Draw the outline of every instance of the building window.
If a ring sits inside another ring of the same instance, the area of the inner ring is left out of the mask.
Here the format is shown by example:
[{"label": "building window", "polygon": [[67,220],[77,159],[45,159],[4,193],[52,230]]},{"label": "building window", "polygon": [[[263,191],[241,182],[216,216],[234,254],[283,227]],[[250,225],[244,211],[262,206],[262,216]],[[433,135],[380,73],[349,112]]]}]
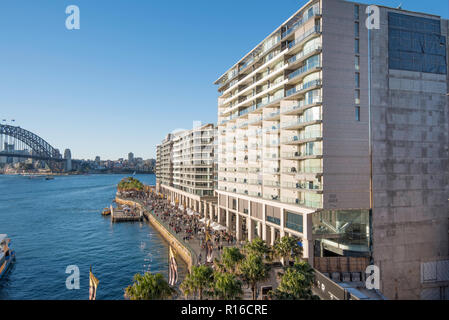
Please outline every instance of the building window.
[{"label": "building window", "polygon": [[440,20],[412,16],[390,12],[388,15],[389,57],[389,69],[395,69],[420,72],[442,74],[447,74],[446,57],[446,37],[441,34],[441,24]]},{"label": "building window", "polygon": [[358,71],[360,70],[360,58],[359,56],[355,56],[355,70]]},{"label": "building window", "polygon": [[354,18],[355,20],[359,20],[359,5],[355,5],[354,8]]},{"label": "building window", "polygon": [[355,39],[355,53],[358,54],[360,53],[359,40],[360,39]]},{"label": "building window", "polygon": [[285,227],[286,227],[292,230],[299,231],[297,232],[303,233],[303,216],[300,214],[293,213],[286,211],[286,223]]},{"label": "building window", "polygon": [[360,90],[355,90],[355,104],[358,105],[360,104]]},{"label": "building window", "polygon": [[359,22],[355,22],[355,37],[358,38],[359,38]]},{"label": "building window", "polygon": [[267,221],[268,221],[275,224],[280,225],[280,219],[272,216],[268,216],[266,217]]},{"label": "building window", "polygon": [[355,108],[355,117],[356,121],[361,121],[360,118],[360,107],[358,106],[356,107]]},{"label": "building window", "polygon": [[355,86],[356,88],[360,88],[360,73],[356,72],[358,73],[355,73]]}]

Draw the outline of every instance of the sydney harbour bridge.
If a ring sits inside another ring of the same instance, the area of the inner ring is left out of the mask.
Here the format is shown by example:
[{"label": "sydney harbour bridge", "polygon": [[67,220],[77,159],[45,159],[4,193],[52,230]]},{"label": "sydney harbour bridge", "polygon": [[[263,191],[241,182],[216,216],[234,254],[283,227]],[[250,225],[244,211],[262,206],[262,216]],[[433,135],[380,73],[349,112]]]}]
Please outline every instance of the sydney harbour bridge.
[{"label": "sydney harbour bridge", "polygon": [[66,153],[65,158],[61,155],[60,151],[52,146],[42,138],[35,134],[18,126],[15,126],[0,124],[0,159],[23,158],[38,160],[45,162],[51,171],[57,171],[70,170],[71,164],[71,155]]}]

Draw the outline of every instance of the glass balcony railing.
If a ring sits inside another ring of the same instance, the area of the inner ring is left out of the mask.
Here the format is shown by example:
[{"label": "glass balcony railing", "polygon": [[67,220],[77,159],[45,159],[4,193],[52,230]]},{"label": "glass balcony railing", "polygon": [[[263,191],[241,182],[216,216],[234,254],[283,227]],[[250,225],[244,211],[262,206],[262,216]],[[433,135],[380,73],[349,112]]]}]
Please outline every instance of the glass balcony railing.
[{"label": "glass balcony railing", "polygon": [[[299,109],[303,107],[312,105],[322,103],[322,97],[320,96],[314,96],[309,99],[305,100],[301,100],[298,104],[293,106],[287,107],[281,111],[284,113],[292,111]],[[292,94],[295,93],[294,91]]]},{"label": "glass balcony railing", "polygon": [[279,174],[280,172],[280,168],[264,168],[263,171],[264,173],[271,174]]},{"label": "glass balcony railing", "polygon": [[321,189],[321,185],[317,184],[315,184],[312,182],[298,182],[296,183],[284,182],[282,185],[283,188],[296,189],[305,190],[309,190],[320,191]]},{"label": "glass balcony railing", "polygon": [[279,154],[277,153],[272,153],[270,154],[265,154],[265,160],[275,160],[279,158]]},{"label": "glass balcony railing", "polygon": [[314,148],[313,150],[305,152],[286,152],[282,153],[282,158],[291,158],[311,156],[321,156],[322,154],[322,150],[319,148]]},{"label": "glass balcony railing", "polygon": [[[320,31],[320,26],[316,26],[312,28],[311,28],[306,31],[300,36],[288,44],[288,48],[290,49],[292,48],[303,41],[303,40],[309,36],[314,33],[319,33]],[[313,49],[307,53],[303,53],[304,56],[312,51],[316,50],[319,48],[314,48],[316,49]],[[289,63],[291,63],[290,61],[289,59]],[[299,56],[298,58],[300,58]]]},{"label": "glass balcony railing", "polygon": [[261,193],[259,192],[249,191],[248,194],[250,196],[257,197],[261,197]]},{"label": "glass balcony railing", "polygon": [[291,80],[315,68],[321,67],[321,63],[320,62],[317,62],[313,63],[307,64],[299,68],[293,72],[288,75],[288,79]]},{"label": "glass balcony railing", "polygon": [[282,143],[288,143],[299,142],[302,140],[318,138],[321,138],[322,136],[321,130],[313,130],[315,131],[304,132],[298,135],[293,136],[288,138],[284,138],[282,141]]},{"label": "glass balcony railing", "polygon": [[303,199],[296,198],[282,197],[281,200],[281,202],[299,205],[311,208],[322,208],[322,202],[318,201],[305,200]]},{"label": "glass balcony railing", "polygon": [[305,167],[299,168],[299,169],[295,167],[290,167],[292,168],[284,168],[282,169],[282,173],[289,174],[295,174],[310,173],[314,174],[323,172],[322,171],[322,167]]},{"label": "glass balcony railing", "polygon": [[275,117],[276,116],[280,114],[280,110],[276,110],[278,111],[272,112],[264,116],[264,120]]},{"label": "glass balcony railing", "polygon": [[306,22],[312,18],[321,14],[321,10],[318,8],[314,8],[309,10],[311,11],[307,13],[287,30],[286,31],[282,33],[281,38],[283,39],[294,31],[296,30]]},{"label": "glass balcony railing", "polygon": [[300,119],[294,121],[286,122],[281,124],[281,128],[284,129],[290,127],[301,125],[312,122],[322,120],[321,118],[321,114],[316,115],[304,117],[300,117]]},{"label": "glass balcony railing", "polygon": [[280,187],[280,185],[279,181],[264,181],[263,184],[264,186],[271,187]]},{"label": "glass balcony railing", "polygon": [[[309,89],[309,88],[317,86],[320,86],[322,83],[321,79],[317,79],[317,80],[310,81],[304,84],[295,87],[286,91],[286,97],[290,96],[298,92]],[[316,101],[315,103],[317,103]],[[321,96],[320,97],[321,99]],[[321,103],[321,100],[320,101]]]}]

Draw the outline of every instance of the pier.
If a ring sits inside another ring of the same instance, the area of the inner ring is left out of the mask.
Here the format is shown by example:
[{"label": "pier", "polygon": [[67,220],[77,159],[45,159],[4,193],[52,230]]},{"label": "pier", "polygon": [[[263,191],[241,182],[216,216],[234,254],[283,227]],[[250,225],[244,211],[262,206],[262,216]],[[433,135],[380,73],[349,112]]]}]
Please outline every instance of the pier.
[{"label": "pier", "polygon": [[135,206],[133,210],[125,205],[123,208],[116,208],[110,207],[111,211],[111,221],[114,222],[138,222],[143,220],[143,212],[141,208],[137,208],[137,206]]}]

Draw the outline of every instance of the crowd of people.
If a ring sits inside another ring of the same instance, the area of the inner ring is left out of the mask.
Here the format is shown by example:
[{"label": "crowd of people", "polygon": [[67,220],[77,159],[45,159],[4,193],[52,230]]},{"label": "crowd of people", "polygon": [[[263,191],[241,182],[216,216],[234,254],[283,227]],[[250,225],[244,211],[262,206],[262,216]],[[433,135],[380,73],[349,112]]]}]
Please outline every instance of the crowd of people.
[{"label": "crowd of people", "polygon": [[214,251],[215,255],[220,254],[225,246],[236,246],[236,239],[234,235],[226,230],[215,230],[209,226],[200,215],[191,211],[189,215],[187,208],[172,203],[167,199],[162,198],[155,193],[147,193],[143,199],[139,197],[143,204],[170,228],[172,232],[180,237],[185,242],[195,246],[198,245],[198,263],[206,263],[206,259],[202,258],[206,256],[206,247],[209,246]]}]

